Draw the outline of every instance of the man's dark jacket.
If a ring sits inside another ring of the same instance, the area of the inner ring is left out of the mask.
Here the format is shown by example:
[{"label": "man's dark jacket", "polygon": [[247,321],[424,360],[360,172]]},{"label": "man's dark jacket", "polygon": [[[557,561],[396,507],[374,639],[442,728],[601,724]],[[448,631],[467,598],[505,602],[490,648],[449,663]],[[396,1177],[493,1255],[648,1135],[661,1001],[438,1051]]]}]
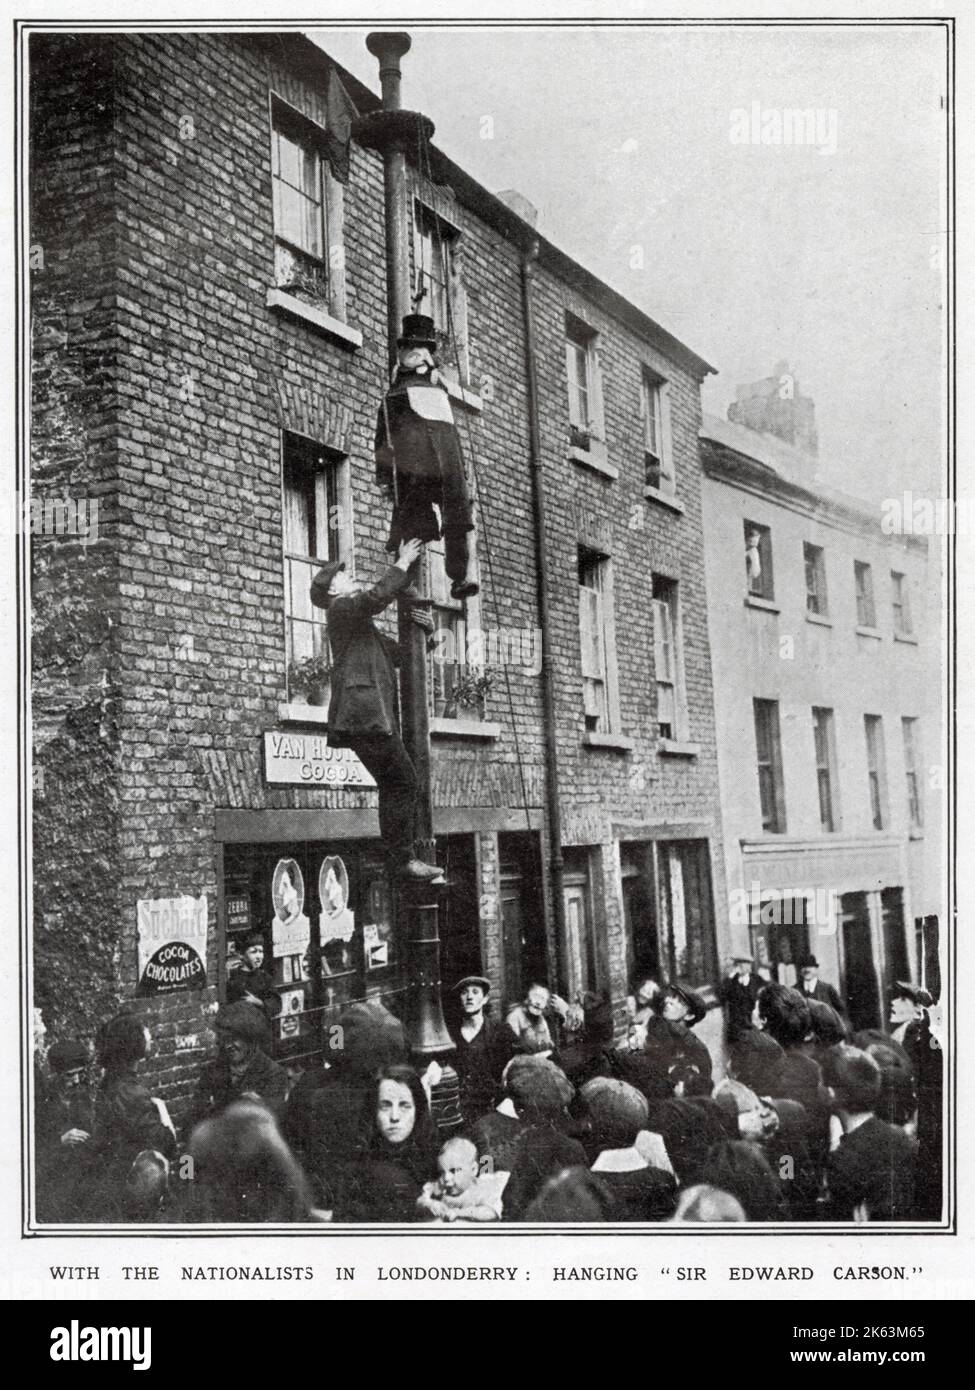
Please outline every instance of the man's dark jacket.
[{"label": "man's dark jacket", "polygon": [[387,607],[409,582],[406,572],[396,566],[390,566],[373,587],[360,592],[327,599],[327,585],[331,577],[322,571],[314,579],[311,588],[312,603],[328,610],[327,628],[333,666],[328,722],[329,744],[342,748],[363,735],[392,735],[398,730],[394,667],[400,663],[398,644],[375,628],[372,617]]},{"label": "man's dark jacket", "polygon": [[727,1040],[729,1044],[735,1043],[747,1031],[752,1027],[752,1014],[759,992],[767,982],[753,971],[749,976],[747,984],[737,975],[723,979],[718,990],[719,997],[727,1010]]},{"label": "man's dark jacket", "polygon": [[797,986],[798,991],[807,999],[813,999],[832,1008],[844,1019],[847,1015],[847,1009],[836,989],[832,985],[818,978],[813,991],[807,991],[800,980]]},{"label": "man's dark jacket", "polygon": [[222,1056],[204,1067],[195,1099],[186,1126],[187,1136],[194,1124],[219,1113],[233,1102],[251,1094],[256,1095],[268,1108],[278,1114],[283,1109],[288,1087],[288,1077],[286,1071],[263,1052],[257,1051],[239,1078],[234,1082],[229,1065]]},{"label": "man's dark jacket", "polygon": [[902,1130],[872,1117],[849,1134],[844,1134],[837,1149],[830,1155],[827,1171],[831,1218],[837,1221],[852,1221],[855,1208],[865,1203],[871,1221],[905,1221],[914,1218],[914,1193],[917,1146]]},{"label": "man's dark jacket", "polygon": [[492,1111],[501,1098],[501,1076],[505,1066],[516,1052],[516,1040],[507,1025],[485,1016],[482,1026],[472,1040],[466,1041],[458,1025],[453,1034],[456,1050],[451,1060],[459,1079],[461,1110],[465,1124],[469,1125],[482,1116]]}]

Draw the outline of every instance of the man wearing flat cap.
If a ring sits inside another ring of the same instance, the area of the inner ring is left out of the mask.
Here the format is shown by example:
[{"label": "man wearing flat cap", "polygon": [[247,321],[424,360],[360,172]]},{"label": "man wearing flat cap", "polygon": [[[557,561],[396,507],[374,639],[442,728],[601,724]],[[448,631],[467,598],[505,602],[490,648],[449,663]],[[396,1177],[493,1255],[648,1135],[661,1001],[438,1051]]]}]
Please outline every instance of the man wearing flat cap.
[{"label": "man wearing flat cap", "polygon": [[917,1214],[920,1219],[935,1220],[941,1217],[943,1162],[942,1148],[943,1132],[943,1054],[940,1044],[931,1027],[929,1010],[934,1002],[927,989],[899,980],[890,990],[890,1022],[892,1039],[902,1046],[911,1063],[917,1095],[917,1127],[918,1155]]},{"label": "man wearing flat cap", "polygon": [[[400,736],[396,695],[395,667],[401,663],[399,644],[378,630],[372,619],[409,586],[408,571],[421,552],[421,541],[414,538],[400,541],[397,559],[371,588],[348,577],[343,562],[330,562],[317,573],[311,587],[312,603],[328,611],[327,629],[333,664],[331,694],[328,715],[328,738],[331,746],[351,748],[376,780],[379,796],[380,833],[396,877],[423,882],[441,878],[442,870],[417,858],[414,842],[418,787],[417,772]],[[414,607],[412,620],[428,631],[433,628],[430,615]]]},{"label": "man wearing flat cap", "polygon": [[847,1010],[838,992],[833,986],[819,978],[819,962],[813,954],[807,954],[800,957],[797,966],[800,978],[799,988],[804,997],[826,1004],[837,1012],[841,1018],[847,1018]]},{"label": "man wearing flat cap", "polygon": [[752,1028],[752,1015],[759,992],[765,982],[757,973],[751,956],[743,954],[732,957],[730,973],[722,981],[718,990],[719,997],[726,1010],[726,1036],[729,1047],[734,1045],[744,1033]]},{"label": "man wearing flat cap", "polygon": [[486,977],[471,975],[460,980],[454,988],[460,1006],[461,1020],[451,1033],[457,1050],[451,1060],[460,1080],[460,1103],[464,1122],[468,1125],[493,1110],[501,1095],[501,1079],[505,1066],[516,1050],[515,1039],[507,1027],[484,1013],[491,987],[490,982]]}]

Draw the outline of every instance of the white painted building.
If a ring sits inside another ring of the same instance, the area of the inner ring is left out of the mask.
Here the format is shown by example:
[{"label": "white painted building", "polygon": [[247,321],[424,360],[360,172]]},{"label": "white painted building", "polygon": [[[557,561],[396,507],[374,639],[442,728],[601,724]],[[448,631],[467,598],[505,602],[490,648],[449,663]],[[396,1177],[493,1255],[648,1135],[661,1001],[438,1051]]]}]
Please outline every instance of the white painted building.
[{"label": "white painted building", "polygon": [[940,615],[932,598],[926,537],[885,535],[880,500],[871,505],[825,488],[817,480],[812,404],[788,378],[794,397],[780,397],[777,376],[741,389],[726,421],[705,416],[702,434],[705,550],[723,828],[729,890],[729,936],[735,950],[749,950],[771,977],[792,985],[799,956],[809,950],[819,959],[822,977],[838,986],[848,1002],[854,1027],[876,1026],[886,1018],[885,990],[895,978],[922,980],[937,992],[937,921],[941,919],[942,801],[937,772],[942,747]]}]

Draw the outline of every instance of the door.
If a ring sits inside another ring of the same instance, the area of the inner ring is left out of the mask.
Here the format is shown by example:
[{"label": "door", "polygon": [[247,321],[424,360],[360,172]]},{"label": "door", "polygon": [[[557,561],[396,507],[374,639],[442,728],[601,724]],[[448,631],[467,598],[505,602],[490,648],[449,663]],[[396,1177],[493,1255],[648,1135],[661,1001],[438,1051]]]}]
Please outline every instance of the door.
[{"label": "door", "polygon": [[648,978],[661,981],[660,949],[655,907],[655,896],[652,861],[652,846],[626,846],[621,848],[621,868],[624,921],[629,953],[629,979],[631,983]]},{"label": "door", "polygon": [[884,994],[886,998],[895,982],[911,980],[903,903],[903,890],[899,888],[885,888],[881,894],[881,910],[884,951]]},{"label": "door", "polygon": [[843,957],[843,989],[848,1005],[850,1022],[854,1031],[881,1027],[879,991],[873,950],[867,893],[858,892],[843,895],[840,900],[840,920]]}]

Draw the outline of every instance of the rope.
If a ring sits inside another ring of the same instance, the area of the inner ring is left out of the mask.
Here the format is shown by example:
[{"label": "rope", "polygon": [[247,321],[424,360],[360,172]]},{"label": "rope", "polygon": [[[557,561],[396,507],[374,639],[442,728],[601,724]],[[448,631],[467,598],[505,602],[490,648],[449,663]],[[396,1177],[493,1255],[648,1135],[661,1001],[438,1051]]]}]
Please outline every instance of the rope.
[{"label": "rope", "polygon": [[[468,414],[464,411],[464,417],[475,496],[481,517],[488,578],[497,627],[500,633],[501,624],[490,539],[490,529],[481,489],[476,450]],[[514,738],[517,765],[527,829],[531,830],[530,806],[509,674],[507,663],[502,663],[508,706]],[[448,270],[443,253],[444,242],[440,229],[440,217],[434,214],[434,234],[444,275],[448,333],[452,346],[459,382],[462,377],[458,346],[454,329]],[[422,177],[433,183],[428,141],[424,137],[422,122],[417,120],[418,167]],[[462,457],[464,453],[459,433]]]}]

